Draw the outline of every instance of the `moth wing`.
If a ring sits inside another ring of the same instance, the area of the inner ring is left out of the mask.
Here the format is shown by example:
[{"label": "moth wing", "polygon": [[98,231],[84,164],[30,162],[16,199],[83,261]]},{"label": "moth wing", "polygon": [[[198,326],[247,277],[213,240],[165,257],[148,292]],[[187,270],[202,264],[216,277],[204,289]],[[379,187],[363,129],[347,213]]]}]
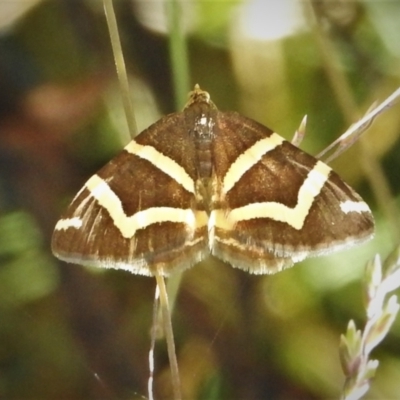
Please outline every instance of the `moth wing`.
[{"label": "moth wing", "polygon": [[330,167],[294,146],[272,131],[252,120],[231,112],[219,112],[215,129],[214,154],[218,154],[219,161],[215,166],[215,187],[214,202],[209,224],[210,236],[210,247],[213,254],[239,268],[255,273],[273,273],[288,267],[307,257],[320,255],[346,248],[369,239],[372,235],[374,224],[372,215],[367,205],[356,192],[347,185]]},{"label": "moth wing", "polygon": [[102,168],[96,175],[92,176],[73,200],[55,227],[52,239],[52,249],[54,254],[64,261],[107,268],[125,269],[141,275],[153,275],[156,268],[166,275],[175,270],[187,268],[201,260],[208,254],[206,237],[207,225],[207,214],[199,208],[195,197],[194,182],[196,178],[195,157],[186,157],[195,151],[193,144],[189,141],[183,120],[183,113],[175,113],[163,118],[144,131],[126,146],[123,151]]}]

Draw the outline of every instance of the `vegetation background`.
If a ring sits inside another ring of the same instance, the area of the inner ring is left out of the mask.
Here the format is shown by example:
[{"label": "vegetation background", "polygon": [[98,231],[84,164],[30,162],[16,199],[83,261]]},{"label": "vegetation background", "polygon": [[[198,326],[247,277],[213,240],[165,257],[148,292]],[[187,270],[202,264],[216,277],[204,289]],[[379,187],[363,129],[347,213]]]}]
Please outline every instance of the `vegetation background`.
[{"label": "vegetation background", "polygon": [[[0,399],[139,399],[147,397],[148,358],[155,280],[119,271],[98,271],[59,262],[50,253],[51,232],[62,210],[87,179],[129,140],[101,1],[0,1]],[[361,117],[375,100],[381,101],[400,86],[400,1],[260,1],[182,1],[180,12],[168,13],[165,1],[114,1],[131,83],[132,98],[140,131],[163,115],[183,107],[185,95],[196,82],[209,92],[220,109],[238,111],[269,126],[290,140],[304,115],[308,115],[307,133],[302,148],[315,155]],[[374,211],[377,227],[374,241],[334,256],[306,261],[287,271],[271,276],[252,276],[211,258],[184,273],[172,317],[185,399],[314,399],[339,397],[344,380],[338,356],[339,338],[352,318],[360,328],[366,319],[362,301],[363,266],[378,251],[383,257],[400,242],[399,206],[400,178],[400,107],[396,104],[377,119],[360,142],[331,164],[340,175],[361,193]],[[382,362],[367,398],[397,398],[400,391],[400,322],[396,322],[389,336],[373,355]],[[156,346],[155,398],[166,399],[171,397],[167,351],[162,340]],[[172,37],[167,32],[180,25],[185,35]]]}]

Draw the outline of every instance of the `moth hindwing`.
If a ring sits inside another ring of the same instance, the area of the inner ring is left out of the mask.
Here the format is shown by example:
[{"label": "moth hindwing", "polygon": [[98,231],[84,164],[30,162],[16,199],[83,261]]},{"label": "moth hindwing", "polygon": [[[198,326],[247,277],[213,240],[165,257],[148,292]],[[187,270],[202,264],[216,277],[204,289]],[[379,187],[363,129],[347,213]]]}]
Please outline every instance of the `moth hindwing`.
[{"label": "moth hindwing", "polygon": [[128,144],[125,149],[87,181],[56,225],[52,240],[52,248],[55,255],[64,261],[110,268],[125,269],[138,274],[153,275],[156,268],[166,276],[173,271],[185,269],[207,257],[210,253],[234,266],[256,274],[277,272],[307,257],[320,255],[346,248],[369,239],[373,233],[373,217],[366,203],[327,165],[297,148],[266,127],[235,112],[222,112],[215,107],[208,94],[196,85],[184,110],[164,117],[144,131]]}]

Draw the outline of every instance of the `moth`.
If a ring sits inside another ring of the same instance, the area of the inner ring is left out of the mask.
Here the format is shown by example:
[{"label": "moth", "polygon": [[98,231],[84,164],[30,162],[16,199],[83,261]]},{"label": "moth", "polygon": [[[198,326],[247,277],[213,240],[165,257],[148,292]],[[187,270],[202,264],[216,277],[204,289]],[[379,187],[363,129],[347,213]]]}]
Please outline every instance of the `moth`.
[{"label": "moth", "polygon": [[373,217],[367,204],[328,165],[299,149],[268,128],[235,112],[220,112],[211,100],[209,94],[196,85],[183,111],[167,115],[146,129],[127,145],[120,153],[88,180],[75,197],[56,225],[52,239],[52,252],[61,260],[79,264],[127,270],[137,274],[152,276],[157,271],[164,276],[190,267],[212,254],[235,267],[256,274],[268,274],[283,270],[308,257],[318,256],[347,248],[365,241],[373,235],[374,226]]}]

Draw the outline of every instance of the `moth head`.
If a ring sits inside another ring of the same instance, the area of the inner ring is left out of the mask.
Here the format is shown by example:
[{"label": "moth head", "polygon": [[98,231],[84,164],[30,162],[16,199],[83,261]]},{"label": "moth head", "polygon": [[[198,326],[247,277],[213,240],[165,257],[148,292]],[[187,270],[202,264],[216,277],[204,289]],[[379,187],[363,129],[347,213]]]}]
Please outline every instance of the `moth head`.
[{"label": "moth head", "polygon": [[202,102],[207,104],[215,108],[215,107],[214,103],[210,100],[210,96],[208,92],[202,90],[198,84],[196,84],[191,92],[189,92],[188,99],[188,100],[184,108],[185,109],[189,107],[193,104],[195,103],[197,104]]}]

